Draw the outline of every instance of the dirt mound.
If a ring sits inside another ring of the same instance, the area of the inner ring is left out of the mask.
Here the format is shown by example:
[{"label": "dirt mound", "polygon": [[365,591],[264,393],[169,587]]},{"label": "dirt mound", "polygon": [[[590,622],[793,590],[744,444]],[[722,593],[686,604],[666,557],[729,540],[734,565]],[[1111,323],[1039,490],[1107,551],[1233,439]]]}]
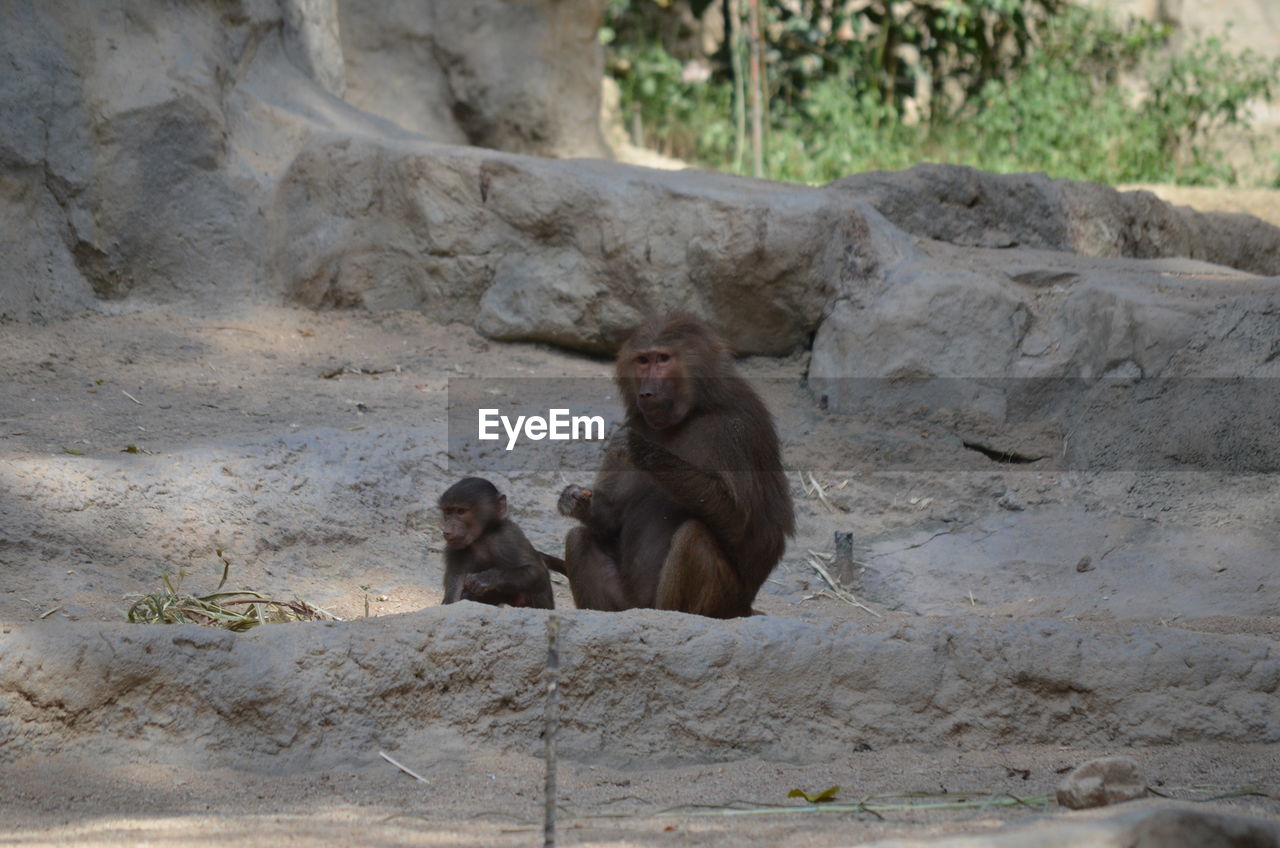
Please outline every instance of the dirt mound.
[{"label": "dirt mound", "polygon": [[[463,327],[443,328],[422,316],[258,309],[198,318],[156,311],[9,327],[0,360],[0,478],[4,515],[0,721],[6,729],[0,795],[25,840],[118,844],[144,833],[224,833],[244,844],[268,843],[281,828],[318,844],[358,828],[408,842],[430,833],[465,833],[474,844],[503,844],[505,829],[536,828],[540,807],[544,613],[473,606],[439,608],[441,565],[432,501],[465,468],[451,469],[446,426],[448,376],[553,374],[605,378],[610,365],[538,346],[493,345]],[[594,840],[632,838],[673,825],[684,836],[778,845],[800,838],[827,843],[978,827],[1021,818],[1018,808],[990,808],[977,823],[957,813],[899,810],[880,822],[857,815],[778,814],[777,820],[690,817],[684,804],[785,803],[786,790],[843,785],[842,799],[878,793],[963,791],[979,807],[992,793],[1050,796],[1063,771],[1096,754],[1128,751],[1166,794],[1192,799],[1270,783],[1279,632],[1263,554],[1278,510],[1270,478],[1208,472],[1116,473],[1011,470],[951,440],[921,437],[915,422],[823,413],[806,400],[804,357],[743,363],[777,413],[798,506],[798,537],[756,604],[767,615],[729,623],[643,610],[620,615],[574,612],[564,585],[554,587],[565,624],[561,745],[565,816]],[[211,590],[222,567],[216,549],[232,560],[230,584],[318,603],[355,622],[277,625],[242,634],[122,623],[132,596],[158,588],[160,571],[186,568],[189,589]],[[564,483],[558,472],[493,473],[525,530],[542,549],[555,550],[566,528],[550,494]],[[829,551],[833,530],[853,530],[867,574],[865,611],[830,597],[806,550]],[[891,447],[918,468],[966,462],[964,471],[837,473],[832,457]],[[1245,796],[1232,803],[1257,814],[1280,815],[1272,800]],[[380,758],[383,750],[432,781],[424,788]]]}]

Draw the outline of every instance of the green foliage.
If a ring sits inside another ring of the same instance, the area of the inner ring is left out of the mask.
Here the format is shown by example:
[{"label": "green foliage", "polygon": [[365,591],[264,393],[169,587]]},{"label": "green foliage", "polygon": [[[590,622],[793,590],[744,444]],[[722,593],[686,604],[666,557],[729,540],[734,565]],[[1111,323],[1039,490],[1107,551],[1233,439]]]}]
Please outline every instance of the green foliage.
[{"label": "green foliage", "polygon": [[[938,135],[965,153],[965,162],[987,170],[1033,169],[1057,176],[1106,182],[1177,182],[1196,184],[1234,181],[1234,173],[1209,145],[1214,131],[1246,123],[1245,105],[1253,99],[1274,96],[1280,64],[1268,63],[1251,54],[1229,54],[1216,39],[1193,44],[1177,55],[1163,55],[1159,52],[1165,33],[1156,27],[1138,24],[1122,28],[1100,15],[1074,10],[1053,21],[1046,34],[1045,46],[1022,71],[1003,81],[990,80],[956,120],[937,127]],[[1120,71],[1140,75],[1139,94],[1122,85],[1118,79]]]},{"label": "green foliage", "polygon": [[615,75],[620,85],[625,117],[641,137],[636,141],[671,156],[704,163],[724,163],[730,160],[734,143],[732,89],[729,83],[697,84],[682,81],[683,64],[655,44],[627,51],[628,59],[614,63]]},{"label": "green foliage", "polygon": [[877,91],[851,92],[837,79],[819,81],[811,86],[797,109],[776,113],[767,156],[767,173],[777,178],[806,183],[820,183],[865,170],[905,168],[921,160],[920,152],[928,142],[928,129],[904,125],[895,107],[885,102]]},{"label": "green foliage", "polygon": [[[832,0],[758,0],[773,97],[792,104],[810,84],[837,76],[860,92],[875,89],[882,100],[899,106],[920,87],[945,78],[964,92],[976,92],[984,83],[1022,65],[1031,53],[1037,28],[1066,6],[1066,0],[862,0],[856,3]],[[682,60],[691,58],[701,45],[692,29],[710,8],[713,14],[726,15],[726,0],[610,0],[606,12],[605,42],[631,46],[657,44],[667,53]],[[715,56],[720,66],[719,80],[729,75],[731,45],[725,42]],[[735,0],[743,10],[751,0]]]},{"label": "green foliage", "polygon": [[[1177,54],[1166,51],[1167,29],[1142,22],[1118,23],[1108,15],[1067,5],[1063,0],[915,0],[848,4],[809,0],[760,0],[765,12],[768,111],[765,173],[774,178],[817,184],[864,170],[903,168],[920,161],[948,161],[994,171],[1044,171],[1053,176],[1108,182],[1176,182],[1195,184],[1232,182],[1236,177],[1210,144],[1223,128],[1246,126],[1248,103],[1277,96],[1280,64],[1250,53],[1234,54],[1217,38],[1188,43]],[[612,0],[610,69],[622,87],[625,114],[649,146],[711,168],[737,171],[732,64],[720,54],[710,81],[690,81],[685,62],[674,57],[690,39],[660,15],[679,5],[669,0],[660,9],[653,0]]]},{"label": "green foliage", "polygon": [[1177,155],[1179,170],[1198,182],[1230,181],[1234,176],[1227,167],[1207,146],[1214,133],[1224,128],[1248,125],[1248,103],[1261,99],[1272,100],[1280,93],[1280,61],[1268,61],[1249,51],[1239,54],[1232,54],[1218,38],[1211,38],[1195,44],[1160,64],[1148,78],[1151,94],[1142,107],[1143,116],[1158,134],[1161,146]]},{"label": "green foliage", "polygon": [[[1023,65],[1031,54],[1037,28],[1065,6],[1065,0],[948,0],[944,2],[876,0],[860,3],[834,3],[829,0],[790,0],[763,4],[766,18],[765,32],[778,95],[788,102],[811,82],[837,77],[862,92],[874,89],[882,100],[901,108],[907,98],[915,97],[921,88],[946,79],[962,98],[978,91],[988,80],[997,79]],[[948,90],[936,91],[939,106],[947,106],[952,97]]]}]

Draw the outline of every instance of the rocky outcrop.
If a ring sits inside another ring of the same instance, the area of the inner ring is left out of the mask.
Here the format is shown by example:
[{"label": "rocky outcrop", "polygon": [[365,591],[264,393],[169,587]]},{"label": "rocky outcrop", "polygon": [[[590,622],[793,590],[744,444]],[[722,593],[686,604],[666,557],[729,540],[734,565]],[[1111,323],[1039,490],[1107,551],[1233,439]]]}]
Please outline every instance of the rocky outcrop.
[{"label": "rocky outcrop", "polygon": [[[1257,222],[1203,216],[1097,186],[940,168],[857,177],[818,190],[694,172],[664,173],[599,161],[547,160],[429,141],[461,142],[560,155],[597,152],[598,49],[592,39],[600,1],[503,3],[501,16],[483,4],[395,3],[362,8],[329,0],[178,5],[138,0],[124,6],[16,3],[0,36],[0,58],[15,70],[0,87],[7,120],[0,125],[4,253],[0,257],[0,315],[48,318],[123,296],[216,305],[267,298],[324,307],[413,308],[447,321],[468,321],[493,338],[538,340],[605,353],[648,311],[682,306],[710,318],[741,353],[780,353],[806,346],[816,331],[814,376],[886,375],[922,369],[962,374],[1158,373],[1170,350],[1240,316],[1235,284],[1187,294],[1182,267],[1073,265],[1075,253],[1152,257],[1189,253],[1240,268],[1266,269],[1278,248]],[[910,232],[963,245],[1021,246],[992,256],[920,250],[872,204]],[[1157,284],[1205,304],[1180,318],[1151,293]],[[1134,271],[1170,274],[1142,280],[1145,300],[1108,317],[1134,290]],[[1266,361],[1270,336],[1252,335]],[[1052,260],[1025,252],[1029,248],[1054,248]],[[1246,336],[1237,333],[1222,350],[1235,350]]]},{"label": "rocky outcrop", "polygon": [[[377,139],[385,146],[413,140],[432,151],[411,120],[406,128],[341,100],[342,95],[373,108],[369,70],[358,60],[365,33],[407,19],[431,26],[454,58],[434,86],[430,65],[423,65],[414,82],[450,93],[448,122],[467,129],[431,134],[442,141],[483,143],[558,155],[608,152],[598,140],[599,47],[593,39],[600,3],[521,3],[519,16],[494,15],[511,26],[498,32],[475,3],[381,6],[345,20],[353,35],[344,41],[336,0],[292,0],[275,6],[245,2],[174,4],[138,0],[124,5],[10,3],[0,35],[0,61],[13,70],[0,85],[0,245],[0,316],[53,318],[107,299],[133,296],[214,303],[278,296],[292,281],[268,278],[273,247],[266,217],[279,180],[309,140],[318,135]],[[384,74],[378,93],[412,108],[413,99],[400,84],[413,75],[405,65],[399,75]],[[510,74],[510,66],[537,56],[538,74]],[[483,44],[486,55],[463,60]]]},{"label": "rocky outcrop", "polygon": [[1070,809],[1085,809],[1110,805],[1143,798],[1147,793],[1146,781],[1137,764],[1130,756],[1109,756],[1094,759],[1082,764],[1073,770],[1062,780],[1056,791],[1056,797],[1059,804]]},{"label": "rocky outcrop", "polygon": [[465,144],[538,155],[609,157],[609,151],[599,129],[600,98],[603,56],[597,37],[605,6],[603,0],[544,0],[452,2],[448,0],[398,0],[387,3],[367,4],[340,2],[339,10],[347,80],[346,100],[358,107],[439,142]]},{"label": "rocky outcrop", "polygon": [[1276,280],[1186,260],[1096,260],[1050,251],[1000,251],[928,245],[922,259],[900,264],[881,280],[861,281],[836,301],[814,344],[813,376],[1095,379],[1101,377],[1269,376],[1274,373],[1276,336],[1270,318],[1280,306],[1280,286]]},{"label": "rocky outcrop", "polygon": [[996,248],[1050,248],[1092,257],[1122,257],[1143,259],[1178,257],[1201,260],[1263,275],[1280,276],[1280,228],[1249,215],[1234,213],[1202,213],[1165,203],[1148,191],[1121,192],[1095,183],[1051,179],[1043,174],[991,174],[960,165],[922,164],[901,172],[867,172],[829,183],[829,190],[849,193],[867,201],[891,221],[911,234],[967,247]]},{"label": "rocky outcrop", "polygon": [[686,308],[711,318],[738,352],[782,353],[804,346],[821,319],[824,306],[845,286],[881,275],[887,264],[914,249],[867,206],[819,190],[697,172],[672,173],[600,162],[542,160],[456,148],[410,147],[344,139],[319,141],[299,155],[283,180],[270,218],[284,229],[272,241],[281,246],[276,268],[289,297],[307,305],[422,309],[445,320],[475,321],[481,332],[498,339],[532,339],[607,354],[652,310]]},{"label": "rocky outcrop", "polygon": [[1280,844],[1280,827],[1274,821],[1249,815],[1242,815],[1228,809],[1164,802],[1153,802],[1093,814],[1056,817],[1027,824],[1010,826],[990,833],[918,839],[897,839],[864,844],[864,848],[1119,848],[1198,848],[1211,845],[1217,848],[1274,848]]},{"label": "rocky outcrop", "polygon": [[[1003,463],[1049,460],[1050,467],[1141,470],[1196,467],[1265,472],[1280,469],[1280,439],[1266,422],[1277,398],[1274,376],[1280,375],[1280,324],[1280,280],[1186,259],[1096,259],[1064,251],[967,247],[924,241],[921,258],[897,264],[879,280],[865,280],[837,298],[815,336],[809,374],[811,391],[828,409],[888,413],[900,420],[913,417],[954,430],[958,415],[966,429],[987,434],[972,441]],[[1057,445],[1029,447],[1017,428],[1050,424],[1058,430]]]},{"label": "rocky outcrop", "polygon": [[[573,717],[560,728],[558,748],[569,757],[621,761],[640,757],[711,761],[752,756],[818,763],[862,745],[1108,744],[1122,745],[1243,739],[1280,742],[1280,727],[1271,708],[1280,677],[1274,646],[1263,640],[1215,638],[1168,629],[1109,636],[1046,620],[994,623],[937,621],[865,634],[859,626],[760,616],[726,622],[675,613],[639,610],[622,613],[575,612],[563,624],[560,647],[562,714]],[[546,613],[464,603],[355,622],[262,626],[244,635],[193,626],[63,625],[45,621],[13,629],[0,656],[0,726],[9,742],[0,752],[6,760],[83,740],[145,740],[152,760],[188,755],[190,739],[199,739],[210,761],[258,771],[316,770],[393,744],[408,746],[443,731],[529,754],[541,750]]]},{"label": "rocky outcrop", "polygon": [[[0,58],[16,70],[0,88],[0,102],[14,119],[0,123],[0,241],[0,316],[48,319],[124,296],[216,306],[267,299],[319,308],[414,309],[445,322],[466,322],[495,340],[534,340],[605,355],[649,312],[682,307],[710,319],[739,353],[782,354],[812,345],[809,379],[816,399],[837,412],[884,405],[883,381],[913,388],[937,425],[982,433],[975,445],[1018,462],[1056,455],[1069,467],[1210,467],[1263,472],[1280,467],[1267,393],[1280,366],[1277,280],[1252,275],[1280,265],[1280,230],[1246,216],[1203,215],[1101,186],[940,166],[852,177],[818,189],[692,171],[666,172],[586,159],[549,159],[430,141],[424,136],[543,152],[571,152],[564,139],[598,137],[575,129],[585,118],[545,104],[586,84],[561,80],[557,55],[574,68],[592,67],[597,48],[583,35],[600,15],[599,2],[518,4],[520,14],[485,17],[481,7],[409,2],[359,10],[327,0],[292,0],[279,6],[136,3],[123,7],[16,3],[0,36]],[[1185,389],[1188,379],[1257,378],[1251,391]],[[1026,424],[1059,433],[1028,455],[1011,429]],[[1137,421],[1131,396],[1092,390],[1098,379],[1145,391]],[[517,79],[504,60],[542,69]],[[433,124],[415,125],[387,103]],[[901,418],[902,399],[893,398],[888,411]]]},{"label": "rocky outcrop", "polygon": [[14,70],[0,86],[5,121],[0,122],[0,161],[10,190],[3,230],[20,221],[19,249],[0,258],[0,286],[7,316],[59,315],[87,305],[90,293],[105,299],[139,293],[153,299],[200,298],[217,289],[223,298],[250,295],[266,286],[262,271],[265,245],[261,238],[263,188],[288,153],[288,134],[302,119],[281,120],[278,102],[287,89],[298,93],[293,102],[324,106],[336,101],[322,83],[335,84],[319,31],[304,18],[304,3],[278,9],[246,4],[169,4],[140,1],[124,5],[15,3],[7,6],[5,27],[0,28],[0,61]]}]

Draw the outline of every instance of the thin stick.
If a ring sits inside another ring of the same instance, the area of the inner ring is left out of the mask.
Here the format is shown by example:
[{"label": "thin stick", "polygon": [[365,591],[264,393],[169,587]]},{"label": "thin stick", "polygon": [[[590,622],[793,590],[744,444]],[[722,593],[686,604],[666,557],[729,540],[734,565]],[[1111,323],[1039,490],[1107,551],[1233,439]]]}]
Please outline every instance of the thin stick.
[{"label": "thin stick", "polygon": [[262,334],[255,330],[240,327],[224,325],[211,325],[203,327],[198,327],[195,329],[233,331],[247,333],[261,336]]},{"label": "thin stick", "polygon": [[811,471],[809,476],[814,492],[827,509],[832,512],[839,512],[828,500],[822,487],[818,482]]},{"label": "thin stick", "polygon": [[761,23],[759,8],[759,0],[748,0],[750,66],[753,176],[760,178],[764,177],[763,156],[763,105]]},{"label": "thin stick", "polygon": [[745,47],[742,29],[742,14],[739,0],[728,0],[730,35],[730,51],[734,80],[735,148],[734,173],[741,173],[747,144],[746,139],[746,110]]},{"label": "thin stick", "polygon": [[811,557],[808,562],[828,584],[836,596],[841,600],[857,607],[869,613],[875,617],[882,617],[878,613],[863,604],[851,593],[839,586],[826,569],[816,557]]},{"label": "thin stick", "polygon": [[142,402],[128,392],[122,390],[122,394],[136,404],[143,405]]},{"label": "thin stick", "polygon": [[545,713],[545,752],[546,768],[544,790],[545,809],[544,820],[544,848],[554,848],[556,840],[555,828],[556,806],[556,735],[558,727],[559,694],[558,689],[559,664],[558,640],[560,623],[558,616],[552,612],[547,619],[548,648],[546,664],[547,674],[547,693]]},{"label": "thin stick", "polygon": [[1020,797],[1008,795],[1004,797],[988,798],[981,800],[943,801],[919,804],[903,803],[879,803],[864,801],[853,804],[827,803],[789,807],[771,806],[742,809],[738,808],[724,808],[709,810],[689,810],[682,807],[663,810],[653,815],[657,817],[696,817],[812,813],[840,813],[863,812],[875,814],[882,812],[912,812],[928,810],[953,810],[1019,806],[1040,807],[1049,803],[1049,796]]},{"label": "thin stick", "polygon": [[385,760],[408,775],[423,783],[429,783],[428,780],[393,758],[385,752],[379,751],[379,755]]}]

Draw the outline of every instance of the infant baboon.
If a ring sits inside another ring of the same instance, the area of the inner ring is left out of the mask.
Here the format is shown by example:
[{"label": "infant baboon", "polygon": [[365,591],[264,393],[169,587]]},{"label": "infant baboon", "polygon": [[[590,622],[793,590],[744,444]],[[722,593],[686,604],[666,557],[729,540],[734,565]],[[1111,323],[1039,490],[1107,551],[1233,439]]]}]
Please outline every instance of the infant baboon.
[{"label": "infant baboon", "polygon": [[554,567],[561,561],[537,552],[517,525],[508,519],[507,499],[490,481],[470,476],[453,485],[440,497],[441,523],[445,544],[444,604],[470,600],[496,605],[504,604],[551,609],[555,608],[547,565]]}]

